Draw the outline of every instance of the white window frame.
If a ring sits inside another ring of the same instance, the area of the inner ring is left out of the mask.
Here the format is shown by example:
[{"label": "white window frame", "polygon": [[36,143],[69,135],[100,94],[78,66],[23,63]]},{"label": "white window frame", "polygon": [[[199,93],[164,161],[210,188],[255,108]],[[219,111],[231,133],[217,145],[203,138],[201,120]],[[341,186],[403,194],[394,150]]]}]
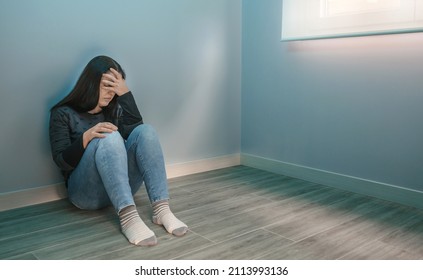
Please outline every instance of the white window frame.
[{"label": "white window frame", "polygon": [[[423,0],[283,0],[282,25],[282,41],[302,40],[313,39],[358,36],[412,32],[419,32],[423,31]],[[352,1],[356,1],[356,5],[347,5],[347,3]],[[333,5],[338,1],[338,6]],[[386,2],[384,7],[383,1]],[[330,8],[332,4],[332,12]]]}]

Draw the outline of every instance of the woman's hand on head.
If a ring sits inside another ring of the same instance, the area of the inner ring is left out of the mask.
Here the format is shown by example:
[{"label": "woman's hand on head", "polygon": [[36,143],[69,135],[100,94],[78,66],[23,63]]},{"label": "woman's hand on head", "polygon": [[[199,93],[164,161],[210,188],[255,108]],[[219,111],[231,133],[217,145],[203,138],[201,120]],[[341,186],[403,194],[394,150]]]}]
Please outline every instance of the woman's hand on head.
[{"label": "woman's hand on head", "polygon": [[115,93],[119,96],[121,96],[126,93],[129,92],[129,88],[127,87],[126,82],[123,78],[121,73],[110,67],[110,71],[102,75],[102,83],[105,87],[113,89]]},{"label": "woman's hand on head", "polygon": [[95,138],[104,138],[107,136],[106,133],[111,133],[118,130],[117,126],[109,122],[101,122],[89,129],[83,133],[83,147],[86,148],[91,141]]}]

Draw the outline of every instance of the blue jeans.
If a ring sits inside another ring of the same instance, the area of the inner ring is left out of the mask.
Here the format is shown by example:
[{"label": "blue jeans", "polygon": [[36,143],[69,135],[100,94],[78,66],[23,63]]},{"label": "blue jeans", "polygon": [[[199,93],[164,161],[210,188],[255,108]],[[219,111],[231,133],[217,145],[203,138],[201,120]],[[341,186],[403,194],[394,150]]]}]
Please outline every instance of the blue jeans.
[{"label": "blue jeans", "polygon": [[135,205],[133,196],[144,182],[151,203],[163,200],[169,199],[166,172],[162,150],[157,135],[153,127],[146,124],[142,124],[134,129],[126,141],[121,136],[119,132],[107,133],[105,138],[95,138],[88,145],[81,160],[68,179],[68,196],[71,202],[78,208],[89,210],[99,209],[113,204],[117,213],[124,208],[131,205]]}]

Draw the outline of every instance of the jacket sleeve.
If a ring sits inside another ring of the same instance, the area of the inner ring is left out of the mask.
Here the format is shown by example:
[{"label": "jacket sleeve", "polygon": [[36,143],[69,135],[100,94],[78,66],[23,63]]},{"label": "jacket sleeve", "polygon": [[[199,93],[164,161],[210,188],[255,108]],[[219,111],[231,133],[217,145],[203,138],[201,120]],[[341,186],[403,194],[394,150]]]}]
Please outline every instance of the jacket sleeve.
[{"label": "jacket sleeve", "polygon": [[127,139],[133,130],[135,128],[143,123],[143,119],[139,111],[137,106],[133,95],[131,91],[117,98],[118,103],[120,106],[120,112],[118,112],[118,128],[123,138]]},{"label": "jacket sleeve", "polygon": [[82,138],[82,134],[76,141],[71,142],[70,131],[70,119],[69,115],[62,111],[60,107],[52,111],[50,117],[49,134],[50,138],[50,142],[53,159],[59,168],[65,173],[72,171],[77,165],[82,157],[85,150],[83,147]]}]

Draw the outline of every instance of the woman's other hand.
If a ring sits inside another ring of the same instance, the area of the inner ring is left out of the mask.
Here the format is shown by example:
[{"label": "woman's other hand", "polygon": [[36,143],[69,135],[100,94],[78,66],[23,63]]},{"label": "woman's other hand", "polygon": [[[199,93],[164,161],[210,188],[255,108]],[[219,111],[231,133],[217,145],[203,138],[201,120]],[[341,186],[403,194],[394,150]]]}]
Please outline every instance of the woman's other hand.
[{"label": "woman's other hand", "polygon": [[88,145],[92,139],[97,138],[105,138],[106,134],[104,133],[111,133],[118,130],[117,126],[109,122],[101,122],[84,132],[83,137],[83,144],[84,150]]}]

